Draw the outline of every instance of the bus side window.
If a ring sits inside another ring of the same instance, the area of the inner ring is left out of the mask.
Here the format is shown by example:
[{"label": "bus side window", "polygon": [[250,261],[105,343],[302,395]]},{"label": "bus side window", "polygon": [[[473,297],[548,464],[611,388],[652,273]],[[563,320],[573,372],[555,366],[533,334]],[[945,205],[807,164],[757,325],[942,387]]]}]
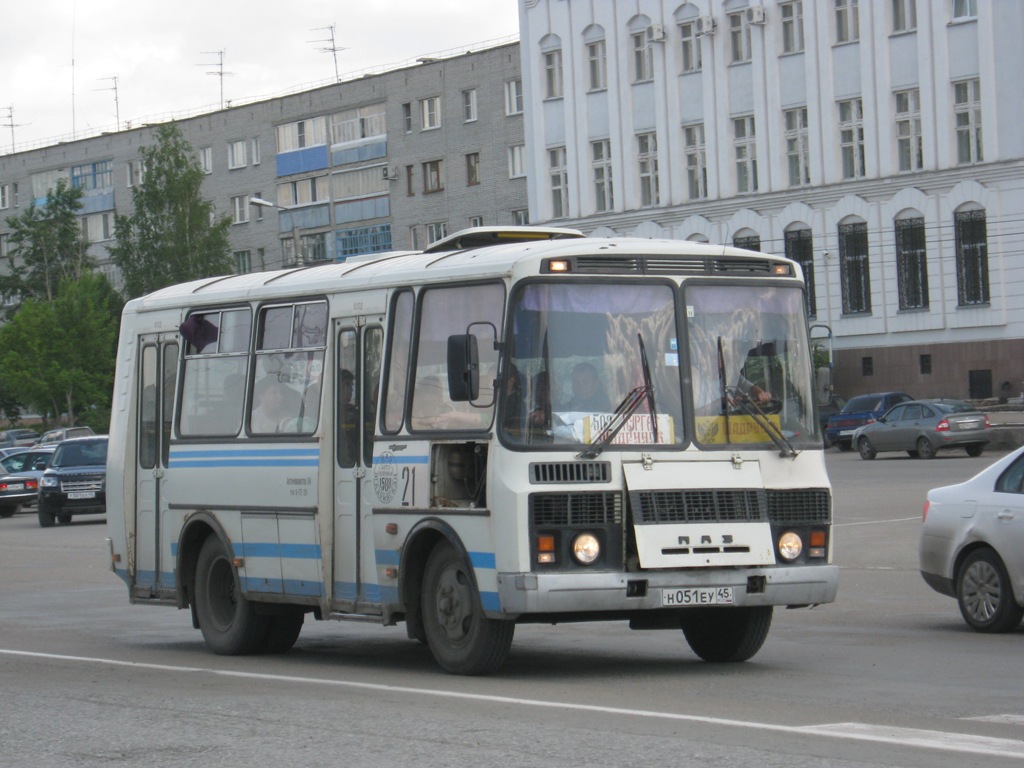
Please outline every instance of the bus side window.
[{"label": "bus side window", "polygon": [[383,330],[379,327],[370,327],[364,331],[362,348],[363,370],[362,395],[363,403],[362,419],[363,427],[363,461],[365,466],[372,467],[373,441],[376,424],[377,406],[380,388],[381,367],[383,351]]},{"label": "bus side window", "polygon": [[359,434],[359,396],[356,390],[360,372],[358,356],[357,334],[354,329],[342,329],[338,338],[337,406],[336,410],[337,430],[337,459],[339,466],[346,468],[355,467],[358,456]]}]

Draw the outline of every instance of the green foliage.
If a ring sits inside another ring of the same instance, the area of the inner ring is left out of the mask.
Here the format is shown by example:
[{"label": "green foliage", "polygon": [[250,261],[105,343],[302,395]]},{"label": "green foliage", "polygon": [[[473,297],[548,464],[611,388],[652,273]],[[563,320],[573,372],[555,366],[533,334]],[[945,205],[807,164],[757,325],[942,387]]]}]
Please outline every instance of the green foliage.
[{"label": "green foliage", "polygon": [[9,274],[0,276],[0,292],[22,301],[33,299],[52,300],[60,283],[67,279],[75,280],[92,271],[95,265],[93,259],[87,255],[88,243],[83,237],[78,213],[81,208],[82,190],[70,186],[65,179],[60,179],[54,189],[49,190],[44,204],[40,206],[33,201],[24,213],[7,219],[10,230]]},{"label": "green foliage", "polygon": [[169,124],[158,127],[156,145],[140,149],[144,170],[143,181],[133,188],[134,213],[130,216],[115,216],[116,244],[109,249],[112,260],[120,268],[124,281],[124,295],[133,298],[172,284],[231,272],[228,233],[231,219],[225,215],[213,221],[214,205],[202,197],[201,188],[205,175],[177,125]]},{"label": "green foliage", "polygon": [[[67,279],[61,282],[52,301],[33,299],[23,302],[10,321],[0,328],[0,388],[24,406],[41,414],[49,421],[59,421],[61,414],[67,414],[67,422],[74,425],[83,414],[109,414],[112,394],[117,338],[122,300],[103,275],[87,273],[75,280]],[[106,421],[98,425],[106,432]]]}]

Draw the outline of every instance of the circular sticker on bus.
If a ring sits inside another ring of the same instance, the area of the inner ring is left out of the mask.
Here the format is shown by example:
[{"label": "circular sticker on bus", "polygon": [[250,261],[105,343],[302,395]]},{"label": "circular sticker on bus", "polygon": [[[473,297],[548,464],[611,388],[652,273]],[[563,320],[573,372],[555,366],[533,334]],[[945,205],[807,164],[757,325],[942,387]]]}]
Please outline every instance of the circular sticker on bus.
[{"label": "circular sticker on bus", "polygon": [[394,456],[390,451],[385,451],[373,461],[373,487],[378,500],[383,504],[389,504],[395,497],[398,486],[398,479]]}]

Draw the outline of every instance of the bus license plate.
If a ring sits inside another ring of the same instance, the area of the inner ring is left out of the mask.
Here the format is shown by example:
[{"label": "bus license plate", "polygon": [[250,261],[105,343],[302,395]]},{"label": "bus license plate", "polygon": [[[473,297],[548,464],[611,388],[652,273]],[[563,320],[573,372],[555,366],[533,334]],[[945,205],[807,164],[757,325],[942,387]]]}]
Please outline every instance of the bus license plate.
[{"label": "bus license plate", "polygon": [[710,605],[726,605],[734,603],[734,596],[733,587],[705,587],[701,588],[685,588],[675,589],[667,588],[662,590],[662,607],[686,607]]},{"label": "bus license plate", "polygon": [[95,498],[96,494],[95,492],[69,492],[66,496],[70,499],[90,499]]}]

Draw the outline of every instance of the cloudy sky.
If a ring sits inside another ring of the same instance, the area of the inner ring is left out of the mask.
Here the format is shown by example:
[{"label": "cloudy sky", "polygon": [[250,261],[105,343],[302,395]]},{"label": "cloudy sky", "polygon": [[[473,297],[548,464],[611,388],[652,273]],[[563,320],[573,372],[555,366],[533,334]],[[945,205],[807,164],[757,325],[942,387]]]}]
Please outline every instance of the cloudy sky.
[{"label": "cloudy sky", "polygon": [[[435,53],[454,52],[486,42],[518,37],[518,0],[191,0],[0,0],[0,154],[12,151],[11,124],[18,150],[116,128],[119,116],[121,126],[202,111],[220,104],[222,82],[224,101],[247,101],[329,82],[335,78],[335,57],[340,75],[402,63]],[[329,53],[332,24],[336,54]]]}]

